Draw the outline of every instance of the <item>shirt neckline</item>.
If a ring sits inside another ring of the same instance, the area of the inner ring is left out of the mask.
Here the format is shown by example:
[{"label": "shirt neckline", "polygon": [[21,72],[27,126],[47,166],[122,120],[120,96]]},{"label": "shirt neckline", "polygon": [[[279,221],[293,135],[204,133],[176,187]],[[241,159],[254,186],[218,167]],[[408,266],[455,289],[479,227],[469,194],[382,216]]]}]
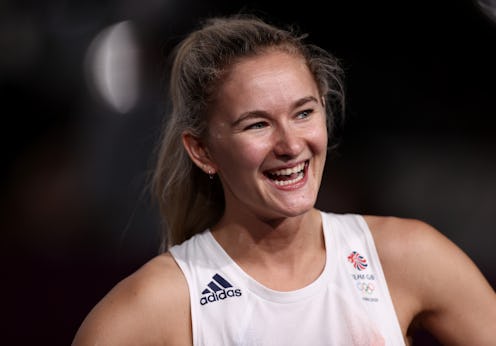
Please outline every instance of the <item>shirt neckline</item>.
[{"label": "shirt neckline", "polygon": [[336,243],[334,239],[332,220],[324,215],[325,213],[320,211],[322,223],[322,230],[324,235],[324,239],[326,255],[326,259],[324,267],[320,275],[312,282],[304,287],[295,290],[287,291],[280,291],[269,288],[257,281],[242,269],[229,255],[213,236],[209,228],[206,233],[209,245],[216,253],[220,254],[223,263],[229,263],[230,265],[221,269],[225,270],[226,274],[241,279],[240,283],[254,294],[268,301],[284,304],[297,302],[324,291],[325,285],[329,282],[330,274],[336,272],[336,261],[331,258],[331,254],[336,251]]}]

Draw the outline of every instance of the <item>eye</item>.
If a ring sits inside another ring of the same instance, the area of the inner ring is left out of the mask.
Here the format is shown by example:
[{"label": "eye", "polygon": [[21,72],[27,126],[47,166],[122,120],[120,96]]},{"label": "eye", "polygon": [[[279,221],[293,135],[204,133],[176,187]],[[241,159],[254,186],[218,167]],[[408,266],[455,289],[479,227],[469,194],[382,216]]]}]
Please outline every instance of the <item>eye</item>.
[{"label": "eye", "polygon": [[309,117],[313,111],[314,110],[309,109],[307,110],[305,110],[297,114],[296,117],[298,119],[305,119]]},{"label": "eye", "polygon": [[267,123],[265,122],[258,122],[251,124],[245,127],[245,130],[255,129],[259,129],[263,128],[267,126]]}]

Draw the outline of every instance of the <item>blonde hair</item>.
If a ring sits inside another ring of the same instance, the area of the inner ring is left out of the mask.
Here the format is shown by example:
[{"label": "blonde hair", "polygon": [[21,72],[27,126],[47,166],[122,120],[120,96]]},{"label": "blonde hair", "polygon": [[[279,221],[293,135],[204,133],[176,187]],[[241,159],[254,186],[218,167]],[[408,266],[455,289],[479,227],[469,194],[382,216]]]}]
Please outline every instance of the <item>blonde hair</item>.
[{"label": "blonde hair", "polygon": [[270,49],[278,49],[304,58],[317,84],[326,106],[329,135],[338,120],[333,110],[338,106],[343,115],[344,97],[342,78],[342,71],[336,59],[328,52],[316,46],[303,43],[305,35],[298,35],[294,29],[281,29],[251,15],[233,15],[235,16],[209,18],[177,45],[172,55],[173,59],[169,89],[170,98],[172,106],[159,147],[156,166],[152,179],[152,189],[157,200],[164,223],[161,251],[165,251],[171,246],[180,243],[194,235],[215,224],[223,214],[225,201],[222,186],[218,178],[211,179],[192,162],[182,144],[182,134],[185,130],[200,138],[205,135],[207,114],[215,92],[227,70],[239,59],[260,54]]}]

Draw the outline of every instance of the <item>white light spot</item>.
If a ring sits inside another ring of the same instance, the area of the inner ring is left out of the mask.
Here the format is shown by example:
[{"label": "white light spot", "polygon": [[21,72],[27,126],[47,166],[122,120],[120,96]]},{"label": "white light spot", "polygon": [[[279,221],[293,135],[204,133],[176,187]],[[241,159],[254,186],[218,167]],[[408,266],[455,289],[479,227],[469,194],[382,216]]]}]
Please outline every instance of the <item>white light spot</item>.
[{"label": "white light spot", "polygon": [[137,45],[132,22],[128,21],[123,21],[107,28],[98,34],[89,47],[86,59],[86,71],[88,79],[97,92],[114,110],[120,113],[126,113],[130,111],[137,102],[140,88],[139,83],[139,53]]}]

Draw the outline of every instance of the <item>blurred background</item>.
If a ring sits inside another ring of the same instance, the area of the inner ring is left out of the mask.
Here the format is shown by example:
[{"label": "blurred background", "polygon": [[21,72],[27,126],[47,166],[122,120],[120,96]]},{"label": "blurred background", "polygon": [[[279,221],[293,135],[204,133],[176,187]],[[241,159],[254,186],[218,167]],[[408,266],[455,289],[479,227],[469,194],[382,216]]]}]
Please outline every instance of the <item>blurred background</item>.
[{"label": "blurred background", "polygon": [[[146,188],[166,107],[167,56],[172,48],[202,17],[246,11],[262,15],[277,24],[296,24],[313,42],[336,54],[346,71],[347,117],[339,149],[329,157],[318,207],[329,211],[365,213],[419,218],[433,225],[467,252],[495,288],[496,280],[495,226],[496,206],[496,41],[495,4],[494,0],[435,2],[352,2],[344,0],[296,3],[267,1],[185,0],[25,1],[1,0],[0,5],[0,73],[3,164],[0,195],[1,267],[4,324],[3,341],[14,346],[32,344],[68,345],[86,314],[115,284],[158,253],[160,220]],[[416,345],[436,345],[431,336],[419,333]]]}]

